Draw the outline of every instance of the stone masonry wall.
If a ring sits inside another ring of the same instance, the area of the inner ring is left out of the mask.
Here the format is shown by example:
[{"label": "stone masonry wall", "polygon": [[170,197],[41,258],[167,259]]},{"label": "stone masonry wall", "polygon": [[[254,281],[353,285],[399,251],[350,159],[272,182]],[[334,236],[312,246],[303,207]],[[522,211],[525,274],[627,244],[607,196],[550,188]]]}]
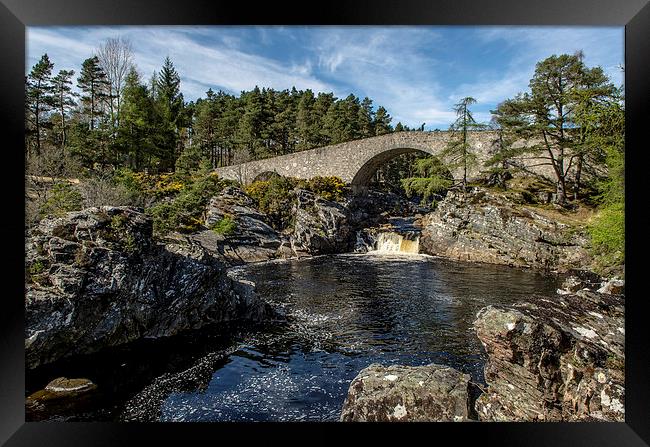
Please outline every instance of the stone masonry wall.
[{"label": "stone masonry wall", "polygon": [[[238,181],[245,184],[250,183],[262,173],[275,172],[281,175],[306,179],[318,176],[337,176],[347,183],[355,185],[365,185],[379,166],[393,158],[404,153],[422,151],[438,157],[452,136],[450,131],[423,132],[419,131],[405,131],[382,135],[294,153],[286,155],[229,166],[216,169],[217,174],[224,178]],[[469,141],[478,157],[478,166],[468,172],[469,178],[479,176],[482,165],[493,153],[495,149],[496,131],[474,131],[469,133]],[[462,175],[462,169],[451,170],[454,178],[459,179]],[[533,160],[526,162],[531,166],[539,161]],[[546,173],[542,166],[535,170]],[[448,160],[440,159],[444,162]]]}]

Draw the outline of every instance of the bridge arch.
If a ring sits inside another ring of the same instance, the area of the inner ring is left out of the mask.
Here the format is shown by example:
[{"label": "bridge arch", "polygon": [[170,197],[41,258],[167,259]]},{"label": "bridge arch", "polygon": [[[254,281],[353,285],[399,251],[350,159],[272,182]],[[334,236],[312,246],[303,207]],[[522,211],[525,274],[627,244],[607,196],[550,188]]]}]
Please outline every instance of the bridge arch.
[{"label": "bridge arch", "polygon": [[393,159],[403,154],[418,153],[425,155],[436,156],[429,151],[411,147],[400,147],[386,150],[376,154],[362,164],[354,175],[351,182],[352,188],[367,187],[377,170]]}]

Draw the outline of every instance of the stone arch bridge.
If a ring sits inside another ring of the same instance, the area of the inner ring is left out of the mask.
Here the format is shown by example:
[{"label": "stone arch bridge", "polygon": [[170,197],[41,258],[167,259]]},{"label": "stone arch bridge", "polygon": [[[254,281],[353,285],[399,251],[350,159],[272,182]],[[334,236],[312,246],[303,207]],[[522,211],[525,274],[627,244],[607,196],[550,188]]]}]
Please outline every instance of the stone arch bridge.
[{"label": "stone arch bridge", "polygon": [[[243,184],[251,183],[262,174],[273,172],[285,176],[307,179],[317,176],[337,176],[357,190],[363,190],[367,185],[379,167],[398,155],[415,152],[424,152],[438,157],[447,145],[451,137],[451,132],[447,131],[426,132],[422,131],[403,131],[352,141],[240,164],[217,168],[216,173],[223,178],[239,181]],[[478,159],[478,167],[468,170],[468,178],[475,177],[479,174],[479,167],[492,155],[497,134],[492,131],[471,131],[468,136],[468,140]],[[462,178],[462,169],[451,169],[451,173],[457,181]],[[440,159],[445,164],[445,159]]]}]

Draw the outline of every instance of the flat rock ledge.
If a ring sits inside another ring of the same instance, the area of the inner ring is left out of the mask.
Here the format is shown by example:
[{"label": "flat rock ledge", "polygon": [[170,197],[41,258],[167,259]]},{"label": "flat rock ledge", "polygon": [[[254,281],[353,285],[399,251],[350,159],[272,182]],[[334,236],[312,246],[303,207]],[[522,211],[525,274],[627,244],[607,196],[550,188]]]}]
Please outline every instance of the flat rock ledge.
[{"label": "flat rock ledge", "polygon": [[379,364],[372,364],[360,372],[350,384],[348,395],[344,403],[340,420],[344,422],[410,422],[465,421],[469,420],[469,385],[470,377],[450,367],[434,364],[415,367],[396,365],[386,367]]},{"label": "flat rock ledge", "polygon": [[474,404],[480,421],[624,421],[625,411],[624,363],[624,299],[622,295],[604,294],[583,289],[571,294],[558,295],[553,299],[533,298],[527,303],[509,307],[487,306],[480,311],[474,323],[477,335],[485,348],[488,358],[485,368],[485,379],[489,387]]}]

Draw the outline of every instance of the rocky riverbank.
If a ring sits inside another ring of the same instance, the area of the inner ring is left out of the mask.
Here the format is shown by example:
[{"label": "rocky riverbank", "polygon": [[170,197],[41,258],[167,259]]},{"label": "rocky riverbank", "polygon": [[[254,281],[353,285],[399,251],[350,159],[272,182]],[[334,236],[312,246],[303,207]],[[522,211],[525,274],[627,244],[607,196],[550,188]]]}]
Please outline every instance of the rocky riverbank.
[{"label": "rocky riverbank", "polygon": [[162,242],[152,239],[152,221],[141,210],[125,207],[100,207],[69,213],[65,217],[45,219],[29,233],[26,246],[26,292],[25,299],[26,321],[25,346],[27,368],[33,368],[68,356],[95,352],[105,347],[131,342],[137,339],[170,336],[186,330],[227,321],[260,322],[277,317],[270,306],[256,297],[253,284],[231,278],[226,273],[227,264],[190,238],[176,238]]},{"label": "rocky riverbank", "polygon": [[[26,326],[25,341],[27,368],[33,368],[69,356],[95,352],[105,347],[127,343],[142,338],[154,338],[174,335],[186,330],[229,321],[261,322],[281,317],[255,295],[255,285],[230,276],[226,270],[231,266],[274,259],[353,251],[356,229],[368,222],[382,221],[386,209],[398,209],[406,203],[395,196],[373,194],[363,197],[352,197],[341,203],[326,200],[306,190],[296,190],[297,200],[291,212],[293,225],[282,233],[271,226],[267,217],[256,208],[254,201],[239,188],[227,187],[210,201],[205,213],[204,230],[189,234],[171,233],[160,239],[154,238],[151,219],[140,209],[127,207],[90,208],[61,217],[44,219],[28,233],[26,243]],[[226,217],[233,222],[233,228],[226,233],[209,229]]]},{"label": "rocky riverbank", "polygon": [[404,215],[414,212],[414,206],[397,195],[372,192],[364,196],[350,195],[340,202],[328,200],[310,191],[299,189],[295,191],[296,200],[288,214],[287,228],[281,231],[274,229],[268,216],[258,210],[253,200],[240,189],[235,187],[228,187],[211,200],[206,211],[205,228],[213,228],[221,219],[230,218],[234,224],[232,230],[224,235],[212,230],[205,230],[189,236],[191,240],[224,259],[230,266],[275,259],[353,252],[356,241],[356,232],[366,227],[386,222],[389,213]]},{"label": "rocky riverbank", "polygon": [[422,220],[421,253],[446,257],[464,261],[481,262],[563,271],[573,268],[583,268],[591,262],[588,250],[589,241],[584,226],[563,221],[561,211],[519,203],[509,196],[483,188],[476,188],[466,193],[450,190],[434,212],[427,214]]},{"label": "rocky riverbank", "polygon": [[484,375],[489,387],[475,404],[480,420],[491,421],[624,421],[625,408],[624,298],[622,294],[600,293],[613,291],[615,281],[605,282],[598,291],[576,278],[569,278],[567,290],[563,288],[553,301],[530,298],[530,302],[508,308],[489,306],[480,311],[474,324],[477,335],[483,344],[488,356]]},{"label": "rocky riverbank", "polygon": [[553,300],[531,297],[531,301],[509,307],[487,306],[479,312],[474,323],[475,332],[485,348],[487,359],[484,374],[487,387],[474,402],[471,398],[469,377],[452,368],[439,365],[409,367],[398,365],[387,367],[375,364],[361,371],[351,383],[341,414],[341,421],[458,421],[470,418],[481,421],[624,421],[625,409],[624,301],[622,280],[593,281],[593,275],[584,275],[589,279],[570,276]]},{"label": "rocky riverbank", "polygon": [[[395,196],[377,193],[332,202],[309,191],[298,189],[285,230],[274,229],[271,221],[241,189],[228,187],[211,199],[204,215],[203,230],[189,234],[172,233],[155,239],[151,219],[140,209],[128,207],[90,208],[61,217],[45,219],[28,233],[26,248],[26,366],[31,369],[66,357],[90,353],[143,338],[159,338],[226,322],[265,322],[284,318],[255,295],[255,284],[235,277],[228,269],[232,266],[274,259],[353,252],[359,230],[386,222],[389,214],[414,214],[412,206]],[[475,403],[471,398],[469,377],[444,365],[384,368],[375,364],[360,373],[351,386],[340,420],[446,420],[523,421],[624,420],[624,301],[622,280],[604,282],[596,275],[583,273],[566,281],[553,300],[532,298],[524,304],[508,307],[489,306],[480,311],[474,325],[488,356],[484,377],[488,387]],[[587,239],[580,226],[566,224],[539,209],[515,203],[503,194],[477,189],[466,194],[451,191],[434,212],[422,217],[421,252],[460,260],[495,263],[560,271],[585,266],[589,260]],[[225,221],[233,223],[230,227],[219,225]]]}]

